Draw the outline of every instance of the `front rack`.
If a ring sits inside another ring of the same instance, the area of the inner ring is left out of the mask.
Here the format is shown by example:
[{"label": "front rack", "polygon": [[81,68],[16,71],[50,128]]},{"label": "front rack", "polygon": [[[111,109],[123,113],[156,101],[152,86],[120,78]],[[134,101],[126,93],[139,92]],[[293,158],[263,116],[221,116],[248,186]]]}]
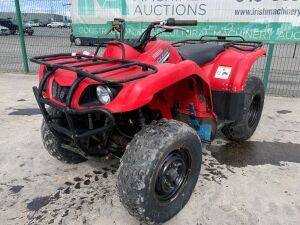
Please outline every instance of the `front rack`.
[{"label": "front rack", "polygon": [[[49,55],[33,57],[29,61],[46,66],[48,71],[53,71],[58,69],[62,69],[74,72],[80,77],[89,78],[93,80],[107,84],[118,84],[140,79],[155,73],[158,71],[156,67],[152,65],[131,60],[125,60],[125,49],[123,43],[117,42],[110,42],[106,43],[102,43],[101,45],[120,45],[122,50],[122,59],[110,58],[106,58],[97,56],[100,46],[97,49],[96,53],[93,55],[80,54],[66,53]],[[112,79],[114,80],[105,79],[97,75],[122,69],[127,68],[133,67],[136,66],[141,67],[142,73],[132,75],[126,78],[120,79]],[[83,67],[87,67],[99,65],[109,64],[110,63],[117,63],[121,64],[102,69],[89,71],[82,69]],[[51,63],[51,61],[61,60],[63,59],[68,60],[63,62],[55,63]]]},{"label": "front rack", "polygon": [[172,43],[173,47],[180,47],[181,45],[190,44],[202,44],[211,42],[222,43],[223,43],[224,47],[227,48],[231,47],[243,51],[253,51],[263,46],[263,42],[253,41],[246,41],[243,37],[239,36],[221,36],[209,35],[206,35],[202,36],[198,39],[188,39]]},{"label": "front rack", "polygon": [[[94,55],[78,54],[67,53],[50,55],[34,57],[30,59],[31,61],[45,66],[46,67],[43,72],[43,76],[39,84],[39,87],[34,87],[34,91],[35,95],[46,121],[48,121],[49,117],[45,108],[45,104],[50,104],[51,102],[43,97],[43,92],[49,78],[54,75],[57,69],[62,69],[74,72],[77,74],[77,78],[70,87],[66,97],[65,107],[64,107],[66,115],[69,113],[74,113],[70,106],[75,92],[82,81],[87,78],[106,84],[119,85],[123,83],[143,78],[152,74],[156,74],[158,70],[155,66],[135,61],[129,60],[125,60],[125,49],[123,44],[119,42],[110,42],[105,44],[120,45],[122,49],[122,58],[120,59],[99,57],[97,56],[98,48]],[[119,70],[125,68],[130,68],[132,67],[141,67],[142,72],[120,79],[106,79],[98,75],[105,73]],[[88,67],[98,65],[110,64],[108,63],[114,63],[119,64],[102,69],[89,71],[83,69],[82,67]],[[65,60],[60,62],[52,62],[57,60]],[[60,106],[53,103],[56,107]],[[105,110],[100,108],[97,110]]]}]

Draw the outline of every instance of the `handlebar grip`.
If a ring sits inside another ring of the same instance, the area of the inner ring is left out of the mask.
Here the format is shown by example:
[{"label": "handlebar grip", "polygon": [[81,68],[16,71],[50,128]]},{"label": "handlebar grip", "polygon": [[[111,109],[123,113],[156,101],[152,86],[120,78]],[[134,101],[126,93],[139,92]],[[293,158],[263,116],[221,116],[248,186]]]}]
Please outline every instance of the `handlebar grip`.
[{"label": "handlebar grip", "polygon": [[176,20],[173,18],[171,18],[167,20],[167,26],[196,26],[198,24],[197,20]]}]

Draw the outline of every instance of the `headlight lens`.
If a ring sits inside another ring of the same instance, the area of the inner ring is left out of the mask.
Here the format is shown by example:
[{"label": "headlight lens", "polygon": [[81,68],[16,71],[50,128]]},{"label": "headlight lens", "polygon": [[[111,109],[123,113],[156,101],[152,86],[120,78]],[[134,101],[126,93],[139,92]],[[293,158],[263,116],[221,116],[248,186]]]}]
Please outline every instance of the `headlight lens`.
[{"label": "headlight lens", "polygon": [[111,101],[113,97],[111,92],[109,88],[107,87],[101,86],[97,86],[96,91],[97,97],[101,104],[105,105],[111,102]]}]

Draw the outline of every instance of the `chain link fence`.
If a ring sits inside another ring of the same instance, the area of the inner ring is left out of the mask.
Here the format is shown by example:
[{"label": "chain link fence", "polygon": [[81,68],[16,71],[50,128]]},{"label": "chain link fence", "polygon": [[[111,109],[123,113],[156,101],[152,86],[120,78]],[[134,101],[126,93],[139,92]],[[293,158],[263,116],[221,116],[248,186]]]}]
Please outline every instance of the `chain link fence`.
[{"label": "chain link fence", "polygon": [[[24,33],[27,53],[29,58],[34,56],[66,52],[74,52],[79,51],[82,47],[70,46],[71,23],[70,16],[70,0],[20,0]],[[23,73],[23,64],[19,36],[17,32],[15,34],[5,35],[0,35],[0,72],[12,72]],[[6,1],[0,1],[0,24],[5,25],[9,19],[15,26],[17,22],[14,0],[10,0]],[[29,67],[30,73],[37,73],[38,65],[29,62]],[[28,31],[29,29],[33,30],[32,36]],[[89,47],[84,47],[86,49]]]},{"label": "chain link fence", "polygon": [[[70,7],[69,0],[48,0],[44,1],[36,0],[26,0],[21,1],[21,11],[27,13],[22,13],[23,27],[30,27],[35,32],[31,35],[25,32],[25,39],[28,58],[35,56],[58,53],[70,52],[74,52],[82,50],[92,50],[96,47],[88,46],[71,46],[70,38],[71,32],[71,28],[68,23],[70,23]],[[271,95],[300,97],[300,43],[292,44],[278,44],[274,45],[274,49],[270,67],[270,72],[267,93]],[[0,72],[23,73],[23,66],[21,50],[18,33],[10,35],[0,35]],[[14,1],[9,0],[0,2],[0,21],[4,19],[16,20],[14,8]],[[252,69],[251,74],[259,77],[264,80],[265,73],[265,69],[267,65],[267,57],[260,58]],[[29,61],[30,73],[37,73],[39,67]],[[58,22],[62,25],[56,26],[46,26],[52,22]],[[268,53],[270,45],[266,43],[264,46]]]},{"label": "chain link fence", "polygon": [[[269,94],[279,96],[300,97],[300,43],[295,43],[293,44],[278,44],[274,45],[274,50],[270,67],[270,72],[268,81],[267,92]],[[251,75],[257,76],[264,80],[265,78],[265,71],[267,64],[267,57],[262,57],[256,62],[251,71]],[[270,45],[265,43],[264,47],[268,54]]]}]

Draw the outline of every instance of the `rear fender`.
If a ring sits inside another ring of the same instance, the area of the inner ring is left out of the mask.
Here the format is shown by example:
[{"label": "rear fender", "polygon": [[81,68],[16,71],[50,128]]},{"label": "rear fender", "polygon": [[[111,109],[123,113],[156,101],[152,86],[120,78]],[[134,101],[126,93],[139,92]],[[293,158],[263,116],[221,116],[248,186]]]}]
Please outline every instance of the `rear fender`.
[{"label": "rear fender", "polygon": [[[261,56],[266,55],[264,48],[259,48],[254,51],[241,51],[233,48],[229,48],[218,56],[214,61],[201,68],[208,74],[212,90],[226,91],[235,92],[240,92],[244,90],[245,82],[251,69],[253,65]],[[230,76],[218,76],[218,71],[225,67],[229,68],[230,72]]]}]

